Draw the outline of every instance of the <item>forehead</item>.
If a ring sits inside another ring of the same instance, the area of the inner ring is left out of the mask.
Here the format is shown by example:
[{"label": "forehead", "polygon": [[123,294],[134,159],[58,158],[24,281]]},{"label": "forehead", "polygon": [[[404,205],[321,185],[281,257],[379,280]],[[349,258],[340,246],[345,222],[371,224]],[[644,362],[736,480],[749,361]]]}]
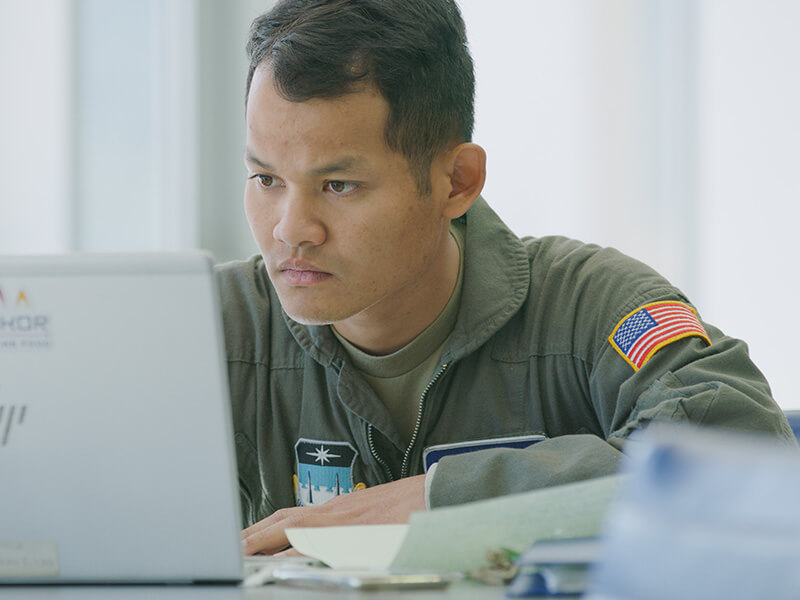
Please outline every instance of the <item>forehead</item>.
[{"label": "forehead", "polygon": [[[344,151],[371,154],[390,153],[385,141],[384,131],[389,112],[388,104],[381,94],[373,87],[366,85],[350,93],[334,98],[313,98],[299,103],[285,99],[275,88],[269,67],[260,67],[254,73],[248,97],[246,117],[248,148],[255,151],[284,156],[290,155],[297,161],[297,155],[334,154]],[[275,156],[263,157],[275,161]]]}]

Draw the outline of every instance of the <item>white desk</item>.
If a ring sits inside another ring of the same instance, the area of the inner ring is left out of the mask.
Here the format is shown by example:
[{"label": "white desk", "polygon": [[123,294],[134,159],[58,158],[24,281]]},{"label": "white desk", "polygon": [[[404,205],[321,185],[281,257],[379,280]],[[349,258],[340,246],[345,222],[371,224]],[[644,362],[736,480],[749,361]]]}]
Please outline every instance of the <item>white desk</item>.
[{"label": "white desk", "polygon": [[505,599],[505,588],[498,586],[487,586],[471,582],[459,582],[440,590],[374,591],[337,591],[304,589],[273,585],[256,588],[245,588],[230,586],[211,586],[207,585],[183,586],[0,586],[0,600],[146,600],[306,600],[310,599],[347,600],[366,598],[377,600],[496,600]]}]

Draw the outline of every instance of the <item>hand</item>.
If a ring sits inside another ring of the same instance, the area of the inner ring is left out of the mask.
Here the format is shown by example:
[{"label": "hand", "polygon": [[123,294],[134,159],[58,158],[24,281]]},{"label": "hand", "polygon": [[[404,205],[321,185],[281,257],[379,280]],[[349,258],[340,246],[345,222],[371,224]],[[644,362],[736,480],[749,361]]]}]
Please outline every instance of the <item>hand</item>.
[{"label": "hand", "polygon": [[419,475],[335,497],[321,505],[280,509],[265,519],[244,530],[242,534],[244,553],[248,555],[257,553],[274,554],[290,545],[284,531],[291,527],[312,527],[369,524],[407,523],[412,512],[425,510],[424,489],[425,475]]}]

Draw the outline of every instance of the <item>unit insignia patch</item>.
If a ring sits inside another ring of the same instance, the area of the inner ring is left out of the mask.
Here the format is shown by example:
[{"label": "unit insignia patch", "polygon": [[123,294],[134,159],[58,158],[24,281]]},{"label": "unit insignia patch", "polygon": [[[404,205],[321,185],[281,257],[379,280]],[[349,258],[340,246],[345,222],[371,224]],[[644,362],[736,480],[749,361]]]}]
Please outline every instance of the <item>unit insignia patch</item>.
[{"label": "unit insignia patch", "polygon": [[352,470],[357,453],[350,443],[313,440],[302,438],[296,442],[295,449],[297,465],[296,502],[298,506],[320,505],[336,496],[352,492],[354,488]]}]

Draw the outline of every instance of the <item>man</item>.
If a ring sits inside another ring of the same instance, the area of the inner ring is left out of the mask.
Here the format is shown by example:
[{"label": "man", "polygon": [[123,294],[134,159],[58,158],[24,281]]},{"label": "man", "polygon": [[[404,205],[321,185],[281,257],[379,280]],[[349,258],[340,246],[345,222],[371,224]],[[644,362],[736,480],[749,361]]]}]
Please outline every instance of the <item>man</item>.
[{"label": "man", "polygon": [[[474,82],[462,19],[452,0],[287,0],[253,23],[249,44],[245,212],[262,255],[220,268],[236,441],[245,521],[245,552],[274,553],[286,547],[285,527],[405,522],[412,511],[613,474],[628,434],[652,421],[685,421],[772,433],[792,443],[792,435],[761,374],[750,361],[744,344],[701,322],[683,294],[649,268],[617,252],[558,237],[519,240],[479,197],[485,180],[485,151],[471,142]],[[423,457],[442,457],[425,473]]]}]

